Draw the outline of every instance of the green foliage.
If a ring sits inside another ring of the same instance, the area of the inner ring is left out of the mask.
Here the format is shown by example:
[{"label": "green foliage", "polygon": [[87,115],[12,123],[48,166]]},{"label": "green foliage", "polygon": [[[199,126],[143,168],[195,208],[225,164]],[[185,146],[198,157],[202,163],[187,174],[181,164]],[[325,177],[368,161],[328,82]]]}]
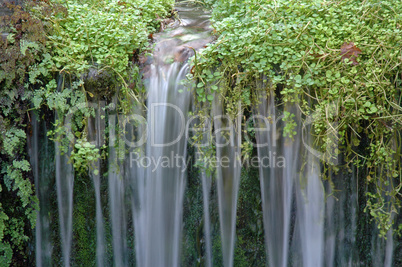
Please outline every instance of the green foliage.
[{"label": "green foliage", "polygon": [[100,159],[100,155],[99,151],[101,151],[93,144],[89,143],[85,137],[82,139],[80,139],[76,141],[75,148],[76,150],[72,152],[70,158],[73,162],[73,165],[75,169],[79,172],[84,173],[88,171],[88,169],[93,169],[93,172],[94,171],[95,176],[99,174],[99,170],[93,168],[95,162],[99,160]]},{"label": "green foliage", "polygon": [[[6,38],[0,38],[0,136],[0,145],[2,149],[0,155],[0,266],[26,264],[29,229],[34,228],[38,201],[34,192],[30,165],[26,158],[26,143],[29,120],[28,112],[30,109],[57,110],[59,117],[56,129],[50,133],[54,140],[61,142],[61,148],[66,151],[72,140],[77,140],[76,146],[71,158],[78,173],[83,172],[99,157],[96,150],[85,140],[86,124],[93,111],[87,104],[89,97],[95,96],[84,87],[84,78],[90,68],[111,73],[110,80],[116,80],[115,85],[122,87],[120,100],[128,102],[135,97],[136,85],[132,84],[133,76],[138,78],[138,68],[133,63],[140,52],[147,48],[149,34],[158,30],[161,18],[166,17],[172,9],[174,1],[168,0],[147,1],[143,0],[115,1],[56,1],[26,1],[23,7],[9,5],[13,12],[11,16],[1,17],[1,30],[10,33]],[[103,93],[108,96],[110,84],[104,86]]]},{"label": "green foliage", "polygon": [[[401,150],[400,132],[402,123],[400,59],[401,53],[402,2],[388,1],[361,1],[353,0],[328,2],[324,1],[287,0],[277,1],[233,0],[216,2],[212,17],[212,25],[217,39],[194,58],[193,78],[197,80],[196,99],[204,109],[203,114],[209,114],[209,108],[201,103],[213,99],[205,97],[213,93],[223,103],[225,111],[232,115],[238,114],[237,103],[241,101],[243,109],[251,110],[258,102],[258,96],[265,93],[276,93],[277,103],[282,105],[291,104],[297,105],[305,117],[311,116],[317,144],[322,151],[333,151],[331,157],[342,151],[346,154],[347,161],[368,169],[367,183],[374,183],[376,190],[370,197],[367,206],[370,213],[380,226],[382,235],[390,228],[392,216],[400,206]],[[284,134],[290,137],[294,135],[295,124],[291,114],[284,114],[285,128]],[[360,154],[357,148],[362,138],[367,138],[370,145]],[[267,80],[265,88],[258,87],[262,79]],[[340,145],[334,150],[335,143]],[[329,166],[337,170],[338,166]]]},{"label": "green foliage", "polygon": [[106,71],[114,74],[123,88],[128,89],[127,81],[130,77],[138,75],[138,68],[133,65],[129,67],[130,60],[134,60],[137,55],[149,46],[148,39],[149,34],[158,30],[160,24],[159,19],[168,15],[172,8],[174,1],[170,0],[147,1],[141,0],[120,1],[116,0],[108,1],[92,1],[58,0],[54,2],[64,5],[66,10],[60,10],[47,16],[42,16],[43,10],[48,6],[35,7],[35,13],[39,17],[53,26],[48,32],[47,48],[50,55],[37,67],[57,72],[71,74],[75,79],[86,73],[90,68],[95,67],[101,72]]},{"label": "green foliage", "polygon": [[297,124],[296,123],[294,120],[295,115],[294,114],[287,111],[284,111],[284,116],[283,121],[285,122],[285,126],[283,132],[284,137],[288,136],[288,137],[292,138],[298,133],[294,130]]},{"label": "green foliage", "polygon": [[91,66],[95,64],[112,69],[119,73],[124,72],[128,65],[129,55],[133,53],[135,49],[143,48],[147,43],[147,33],[146,24],[142,21],[140,16],[141,12],[139,8],[117,1],[102,1],[91,3],[82,3],[82,1],[61,1],[67,8],[67,13],[63,15],[58,14],[48,19],[52,21],[54,28],[54,32],[48,36],[49,40],[49,49],[54,51],[52,58],[52,69],[55,70],[82,74]]},{"label": "green foliage", "polygon": [[[55,141],[60,141],[62,152],[66,152],[68,146],[76,146],[71,155],[71,159],[77,172],[84,172],[97,158],[97,153],[84,138],[86,131],[88,118],[94,114],[92,108],[88,108],[88,98],[94,97],[94,92],[106,96],[110,95],[110,87],[120,87],[118,94],[122,109],[128,111],[131,103],[140,89],[135,80],[139,72],[138,67],[134,64],[137,56],[149,46],[148,39],[149,34],[159,29],[160,19],[168,15],[172,8],[174,1],[169,0],[147,1],[140,0],[120,1],[72,1],[58,0],[54,2],[65,7],[43,15],[43,10],[48,9],[50,5],[45,4],[36,6],[33,10],[34,14],[50,25],[47,30],[47,53],[44,59],[31,74],[30,79],[37,76],[37,69],[45,69],[50,73],[58,74],[58,79],[49,79],[48,83],[33,92],[33,103],[36,109],[44,105],[58,111],[59,120],[56,124],[55,130],[49,133]],[[98,84],[93,78],[93,71],[97,76],[107,73],[108,80],[114,80],[114,84]],[[65,116],[70,116],[71,121],[70,130],[66,128]]]},{"label": "green foliage", "polygon": [[11,128],[5,133],[5,137],[3,143],[4,143],[4,147],[5,153],[14,158],[16,153],[20,153],[23,148],[24,141],[26,138],[26,133],[21,129],[15,128]]},{"label": "green foliage", "polygon": [[0,254],[2,255],[0,258],[0,265],[3,266],[7,266],[11,265],[11,264],[13,253],[12,249],[8,243],[9,242],[0,242]]},{"label": "green foliage", "polygon": [[[35,226],[36,218],[36,213],[38,206],[38,200],[34,193],[33,185],[28,177],[30,170],[30,165],[28,161],[24,159],[24,147],[26,140],[26,136],[25,132],[17,128],[11,128],[5,133],[3,141],[5,149],[1,153],[0,157],[2,161],[0,165],[0,174],[2,178],[0,185],[0,195],[2,200],[9,198],[7,202],[2,201],[0,207],[5,207],[0,209],[0,244],[4,251],[4,255],[1,260],[6,266],[10,264],[14,250],[16,254],[21,253],[29,240],[25,228],[27,223],[32,230]],[[6,190],[2,190],[1,185],[5,186]],[[6,203],[13,199],[15,200],[8,203]]]},{"label": "green foliage", "polygon": [[235,266],[266,266],[264,238],[263,220],[261,194],[259,174],[257,169],[250,168],[242,170],[239,193],[236,230],[237,236],[234,263]]},{"label": "green foliage", "polygon": [[74,265],[81,266],[96,266],[95,260],[96,250],[96,232],[95,207],[95,197],[92,182],[88,181],[84,174],[76,177],[75,186],[74,204],[73,215],[74,247],[73,259]]},{"label": "green foliage", "polygon": [[0,247],[0,266],[19,265],[27,259],[27,249],[30,233],[35,226],[38,202],[31,179],[31,172],[30,165],[26,158],[26,135],[27,113],[29,105],[29,99],[32,94],[31,90],[26,83],[27,74],[36,63],[40,61],[45,50],[46,37],[42,23],[20,7],[9,5],[13,12],[11,16],[0,17],[0,19],[5,31],[10,33],[6,39],[0,38],[0,91],[0,144],[1,148],[0,157]]}]

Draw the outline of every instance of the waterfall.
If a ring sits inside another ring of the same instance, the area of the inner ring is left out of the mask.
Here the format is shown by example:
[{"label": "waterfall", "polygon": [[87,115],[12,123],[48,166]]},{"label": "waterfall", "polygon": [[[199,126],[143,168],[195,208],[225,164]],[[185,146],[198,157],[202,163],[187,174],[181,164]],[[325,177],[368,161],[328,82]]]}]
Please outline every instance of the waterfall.
[{"label": "waterfall", "polygon": [[47,136],[41,136],[39,132],[46,133],[47,131],[44,121],[39,122],[36,114],[32,113],[32,121],[31,125],[32,129],[32,136],[29,140],[28,150],[36,188],[35,188],[39,201],[39,209],[37,216],[35,234],[36,240],[35,244],[36,248],[36,266],[40,267],[43,266],[50,266],[51,263],[52,250],[49,211],[49,185],[51,181],[51,170],[54,168],[48,163],[52,163],[50,147],[48,144],[48,140]]},{"label": "waterfall", "polygon": [[[135,235],[137,266],[179,266],[181,261],[180,254],[182,238],[182,223],[183,201],[187,170],[187,136],[185,132],[187,125],[188,114],[190,110],[191,96],[190,88],[182,84],[189,70],[186,60],[192,53],[192,49],[201,47],[210,40],[204,33],[200,35],[193,34],[183,35],[183,29],[201,24],[205,17],[193,18],[187,17],[184,9],[181,18],[181,25],[177,25],[168,36],[161,34],[160,40],[156,46],[152,64],[149,73],[146,119],[138,120],[145,113],[137,109],[134,118],[137,122],[136,128],[131,132],[142,137],[146,133],[146,142],[133,144],[129,141],[130,181],[133,193],[132,206]],[[141,137],[131,139],[139,141]],[[145,120],[147,125],[142,125]]]},{"label": "waterfall", "polygon": [[[128,250],[126,238],[127,233],[126,226],[127,228],[126,219],[126,211],[124,198],[125,194],[124,167],[121,163],[122,154],[124,149],[122,139],[116,137],[116,131],[117,127],[116,115],[109,116],[109,155],[108,164],[109,168],[108,177],[109,201],[110,211],[110,218],[112,229],[113,260],[115,266],[127,266],[127,259],[126,254]],[[118,143],[118,148],[114,147],[116,142]]]},{"label": "waterfall", "polygon": [[[105,239],[104,222],[102,210],[100,189],[101,181],[100,169],[101,167],[99,158],[95,163],[93,163],[89,172],[89,175],[92,179],[95,191],[96,207],[96,237],[97,251],[96,249],[97,266],[102,267],[105,265],[105,250],[106,248]],[[105,113],[103,109],[104,107],[104,103],[98,101],[98,103],[94,105],[95,113],[95,118],[89,118],[88,123],[88,141],[95,145],[99,149],[104,141],[102,136],[105,130],[105,125],[104,120],[101,119]]]},{"label": "waterfall", "polygon": [[[296,108],[288,105],[283,108],[283,114],[287,112],[296,115],[297,124],[292,138],[284,137],[282,132],[286,126],[282,119],[284,115],[280,115],[275,102],[275,93],[272,89],[268,93],[263,90],[267,82],[260,82],[257,86],[260,90],[259,103],[254,113],[254,120],[258,154],[260,161],[259,167],[264,223],[266,248],[270,266],[288,267],[291,237],[295,235],[291,228],[292,223],[296,225],[293,231],[299,235],[296,239],[300,242],[298,246],[301,251],[303,266],[316,267],[323,266],[324,228],[324,215],[325,207],[324,192],[321,177],[320,165],[317,158],[300,147],[305,141],[301,132],[301,121]],[[296,201],[297,210],[296,214],[297,218],[295,222],[292,221],[292,201]],[[307,132],[307,144],[311,144],[311,135]]]},{"label": "waterfall", "polygon": [[[138,196],[134,199],[133,216],[138,218],[135,222],[136,243],[137,251],[137,265],[142,266],[180,266],[180,252],[182,209],[186,175],[186,139],[184,132],[190,100],[190,93],[181,86],[180,82],[185,76],[188,70],[187,64],[180,64],[176,62],[168,66],[153,65],[148,91],[148,99],[147,103],[148,111],[147,120],[148,124],[147,133],[148,139],[143,153],[134,150],[130,150],[130,167],[135,170],[130,174]],[[184,90],[180,94],[179,90]]]},{"label": "waterfall", "polygon": [[208,175],[207,175],[205,171],[203,171],[201,175],[202,179],[203,202],[204,216],[204,231],[206,247],[206,264],[204,264],[208,267],[212,267],[212,250],[211,239],[210,214],[209,205],[210,201],[211,181],[212,177]]},{"label": "waterfall", "polygon": [[[236,220],[237,200],[240,180],[241,168],[240,150],[241,142],[241,122],[237,121],[233,122],[233,119],[228,116],[223,115],[221,102],[216,95],[213,106],[214,122],[215,129],[217,168],[216,166],[217,178],[218,200],[220,224],[221,228],[221,235],[224,266],[233,266],[234,247],[235,241]],[[241,119],[241,114],[237,116]]]},{"label": "waterfall", "polygon": [[[212,252],[211,231],[210,206],[212,183],[213,177],[210,170],[208,171],[205,169],[200,169],[201,177],[202,191],[204,228],[205,246],[205,260],[204,262],[205,266],[210,267],[212,266],[213,258]],[[196,157],[199,162],[203,165],[203,168],[212,168],[208,163],[209,162],[205,162],[202,156],[204,148],[209,145],[212,140],[212,126],[210,122],[201,122],[198,117],[192,120],[190,125],[192,129],[197,129],[202,136],[201,140],[201,144],[195,144],[197,148]],[[197,113],[196,108],[192,112]],[[199,127],[202,125],[201,129]]]},{"label": "waterfall", "polygon": [[[297,177],[297,166],[298,162],[300,141],[296,136],[294,141],[283,137],[280,131],[283,126],[281,120],[283,116],[280,115],[276,112],[274,91],[270,91],[268,97],[264,94],[260,95],[258,108],[255,112],[254,121],[256,129],[257,151],[261,162],[259,166],[263,213],[266,245],[270,266],[278,266],[283,267],[288,266],[288,253],[291,219],[291,209],[294,179]],[[283,160],[282,164],[279,160]]]},{"label": "waterfall", "polygon": [[325,205],[324,192],[320,176],[320,165],[315,157],[309,154],[306,162],[305,169],[298,185],[299,189],[297,193],[297,215],[298,229],[300,236],[303,266],[319,267],[324,265],[323,264],[324,232],[324,207]]},{"label": "waterfall", "polygon": [[[59,221],[60,231],[62,250],[62,254],[64,266],[70,266],[70,256],[72,240],[72,229],[73,197],[74,175],[74,170],[72,165],[69,161],[68,155],[70,155],[72,147],[70,145],[67,149],[67,153],[62,151],[61,144],[57,141],[55,141],[55,153],[57,198],[59,214]],[[67,131],[71,131],[67,122],[63,125],[66,127]]]},{"label": "waterfall", "polygon": [[[387,240],[380,239],[373,224],[367,221],[363,227],[358,225],[362,212],[359,208],[360,177],[357,168],[342,169],[337,173],[324,169],[318,154],[311,153],[315,140],[310,127],[304,127],[302,116],[296,104],[278,105],[280,99],[265,78],[256,83],[258,101],[252,110],[243,111],[239,103],[236,116],[230,116],[225,113],[223,101],[217,92],[212,100],[199,105],[210,108],[209,125],[204,125],[203,142],[215,142],[207,148],[217,167],[206,166],[208,170],[200,168],[193,177],[187,177],[190,158],[203,159],[191,153],[188,127],[198,127],[196,116],[200,106],[194,104],[194,85],[185,78],[191,70],[187,60],[212,40],[208,26],[209,14],[187,7],[185,3],[179,3],[177,7],[181,18],[163,32],[151,36],[155,42],[154,54],[148,57],[142,68],[144,90],[137,94],[138,100],[132,100],[131,114],[121,114],[118,98],[126,96],[117,95],[108,107],[98,98],[89,106],[95,108],[95,116],[87,120],[87,139],[99,149],[108,140],[107,158],[100,159],[90,165],[88,177],[94,188],[94,205],[96,225],[88,230],[96,233],[96,239],[87,243],[96,247],[93,263],[97,266],[183,266],[186,254],[182,251],[189,234],[197,240],[196,248],[189,253],[193,264],[210,267],[222,257],[224,267],[235,266],[239,257],[253,257],[271,267],[303,266],[308,267],[356,266],[362,263],[360,246],[366,246],[372,265],[389,267],[394,264],[393,251],[398,244],[394,242],[392,228],[387,234]],[[68,158],[74,146],[66,148],[58,141],[52,145],[44,135],[47,131],[46,123],[32,115],[32,136],[29,140],[29,153],[38,197],[40,201],[36,229],[36,266],[59,264],[74,265],[73,210],[74,170]],[[261,194],[261,207],[259,198],[252,208],[258,224],[244,216],[239,220],[246,232],[256,234],[256,245],[237,258],[236,242],[245,246],[241,239],[239,228],[236,224],[237,213],[246,206],[240,204],[243,196],[242,163],[241,145],[247,137],[241,135],[248,131],[244,126],[252,128],[255,133],[254,156],[257,152],[258,166],[253,165],[248,178],[255,178],[251,194]],[[51,183],[49,177],[55,177],[62,260],[52,262],[53,249],[51,230],[52,218],[50,200]],[[187,234],[183,229],[187,226],[183,213],[187,211],[186,192],[187,180],[191,179],[201,179],[194,183],[197,207],[191,227]],[[284,137],[287,114],[295,114],[295,127],[293,137]],[[60,119],[67,132],[71,131],[69,117]],[[364,232],[367,243],[359,244],[359,231]],[[323,182],[322,175],[331,178]],[[242,117],[251,119],[244,124]],[[196,154],[204,149],[195,148]]]}]

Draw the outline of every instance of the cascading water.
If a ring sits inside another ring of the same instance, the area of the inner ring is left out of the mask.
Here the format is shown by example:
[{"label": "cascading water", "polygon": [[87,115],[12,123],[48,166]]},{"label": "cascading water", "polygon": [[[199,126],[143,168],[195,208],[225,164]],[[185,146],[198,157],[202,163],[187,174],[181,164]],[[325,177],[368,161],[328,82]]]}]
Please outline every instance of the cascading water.
[{"label": "cascading water", "polygon": [[[102,267],[105,265],[105,248],[106,250],[105,239],[104,222],[101,201],[101,197],[100,188],[101,184],[100,165],[100,161],[99,159],[94,163],[93,163],[89,174],[93,181],[96,203],[96,233],[97,251],[96,249],[97,266]],[[88,141],[95,145],[99,149],[104,142],[103,134],[105,130],[105,126],[104,122],[100,117],[104,116],[103,103],[98,101],[97,105],[93,105],[96,112],[95,118],[90,118],[88,122]]]},{"label": "cascading water", "polygon": [[283,116],[278,116],[276,109],[274,92],[270,91],[268,97],[263,93],[260,99],[258,109],[255,114],[256,135],[258,155],[261,161],[259,168],[265,233],[266,247],[269,260],[271,266],[280,266],[284,267],[288,265],[288,253],[291,217],[291,209],[294,179],[297,177],[297,167],[299,152],[300,141],[296,135],[296,140],[293,141],[287,138],[283,138],[279,130],[282,130],[281,120]]},{"label": "cascading water", "polygon": [[150,77],[148,87],[147,112],[147,142],[137,150],[133,149],[130,153],[131,182],[133,186],[133,213],[136,244],[137,262],[138,266],[179,266],[180,262],[183,198],[186,181],[187,155],[187,137],[185,131],[187,124],[187,117],[190,110],[191,94],[190,89],[180,84],[190,70],[185,62],[192,53],[192,49],[205,45],[209,40],[203,31],[200,35],[191,31],[185,34],[188,28],[202,25],[208,17],[202,16],[197,18],[186,16],[185,8],[181,10],[181,25],[175,28],[157,44],[153,61],[150,72]]},{"label": "cascading water", "polygon": [[[208,25],[208,15],[181,3],[177,7],[181,19],[164,32],[153,36],[156,41],[155,52],[151,63],[144,68],[147,93],[142,99],[146,105],[133,103],[132,114],[125,116],[118,115],[116,98],[108,113],[104,114],[101,103],[95,104],[96,116],[88,121],[88,140],[100,147],[103,142],[103,136],[107,130],[109,150],[108,158],[105,162],[108,170],[107,176],[94,170],[102,170],[102,162],[98,161],[93,164],[89,174],[94,186],[96,233],[96,261],[97,266],[170,266],[181,266],[183,261],[181,253],[183,241],[183,207],[189,160],[186,129],[190,125],[189,112],[197,112],[192,106],[192,87],[181,83],[189,71],[187,59],[211,40]],[[283,132],[286,125],[282,120],[286,112],[299,114],[294,106],[277,107],[274,91],[266,91],[267,81],[255,86],[264,93],[258,94],[259,102],[253,111],[257,152],[260,161],[259,174],[267,261],[271,267],[299,266],[312,267],[329,266],[355,266],[359,264],[356,235],[358,220],[358,180],[355,172],[349,175],[342,173],[334,175],[335,188],[321,181],[321,166],[318,159],[306,149],[313,141],[308,129],[302,134],[300,115],[296,117],[296,134],[293,138],[283,137]],[[224,266],[234,266],[236,261],[236,218],[238,197],[241,193],[241,153],[242,113],[236,118],[231,118],[224,113],[219,95],[215,95],[212,105],[212,119],[209,131],[214,127],[214,138],[216,148],[214,158],[221,160],[227,158],[226,164],[218,165],[213,174],[200,169],[202,209],[204,233],[197,263],[212,267],[221,252]],[[30,147],[30,156],[41,207],[36,230],[36,254],[37,266],[52,266],[52,249],[49,222],[46,175],[50,175],[49,166],[41,166],[52,153],[44,143],[45,153],[40,154],[39,127],[45,127],[34,119],[32,124],[33,132]],[[74,248],[72,223],[74,175],[73,168],[66,155],[60,152],[60,144],[55,142],[55,169],[62,261],[66,267],[72,264],[71,255]],[[392,266],[393,243],[390,230],[387,241],[380,241],[374,234],[371,241],[372,255],[375,266]],[[212,236],[214,207],[219,211],[220,243]],[[217,208],[210,204],[212,183],[217,185]],[[324,198],[324,184],[326,191],[337,196]],[[68,118],[64,124],[68,131]],[[341,194],[334,189],[342,189]],[[108,190],[101,191],[107,185]]]},{"label": "cascading water", "polygon": [[211,267],[213,259],[212,258],[211,232],[210,221],[210,211],[209,209],[211,185],[211,177],[207,175],[205,171],[203,171],[201,175],[202,175],[202,185],[203,197],[204,219],[204,231],[206,247],[206,260],[205,264],[207,267]]},{"label": "cascading water", "polygon": [[53,162],[51,158],[52,154],[50,144],[49,146],[47,136],[40,136],[40,132],[45,133],[47,132],[46,126],[44,122],[39,122],[36,115],[33,113],[32,120],[32,136],[29,140],[29,153],[36,187],[36,191],[39,201],[39,210],[37,216],[35,236],[36,236],[36,264],[38,267],[51,265],[52,250],[49,211],[49,194],[48,194],[51,181],[49,178],[52,174],[53,167],[49,163]]},{"label": "cascading water", "polygon": [[[204,169],[201,170],[202,195],[203,201],[204,228],[205,246],[205,260],[204,264],[208,267],[212,266],[213,260],[212,252],[211,229],[210,206],[212,183],[212,177],[211,172]],[[201,139],[202,140],[198,147],[197,156],[199,157],[196,159],[200,161],[204,168],[210,168],[209,163],[204,161],[206,160],[198,155],[203,155],[203,148],[209,144],[212,140],[212,126],[210,122],[204,122],[200,124],[196,124],[197,120],[193,120],[189,126],[193,129],[198,129],[202,136]],[[197,128],[202,125],[204,127]]]},{"label": "cascading water", "polygon": [[312,266],[316,267],[323,266],[324,231],[324,209],[325,203],[323,186],[320,177],[320,165],[315,157],[310,155],[307,158],[306,165],[299,183],[296,184],[300,188],[297,193],[297,222],[301,246],[303,266]]},{"label": "cascading water", "polygon": [[[185,77],[187,65],[181,66],[177,63],[173,63],[167,72],[160,70],[161,66],[152,66],[153,74],[150,83],[148,101],[148,131],[149,137],[144,154],[135,153],[131,158],[137,162],[131,162],[139,169],[144,168],[140,175],[136,175],[138,171],[133,173],[131,179],[135,179],[136,192],[144,191],[137,199],[137,206],[134,210],[134,217],[143,218],[135,224],[136,236],[144,238],[136,238],[136,247],[144,246],[144,251],[137,258],[138,266],[161,266],[165,264],[172,266],[179,266],[179,258],[181,231],[181,215],[185,181],[186,140],[181,131],[185,126],[187,113],[189,106],[189,92],[177,93],[179,80]],[[178,159],[178,166],[172,166],[170,160]],[[157,165],[147,166],[152,162],[159,164]],[[174,114],[177,112],[184,112],[181,114]],[[177,111],[175,107],[181,107]]]},{"label": "cascading water", "polygon": [[[108,177],[109,201],[110,211],[110,217],[112,229],[113,260],[115,266],[127,266],[127,241],[126,237],[127,233],[126,228],[127,227],[126,220],[126,210],[124,197],[125,195],[124,166],[120,164],[124,147],[122,147],[124,144],[116,138],[116,116],[111,115],[109,118],[109,160],[108,164],[109,168]],[[119,146],[116,149],[116,140]]]},{"label": "cascading water", "polygon": [[[64,266],[70,266],[70,256],[72,240],[72,229],[73,197],[74,175],[73,165],[69,163],[69,159],[67,155],[71,154],[71,149],[70,145],[67,149],[67,152],[62,152],[60,143],[56,141],[55,144],[55,160],[56,176],[57,198],[59,214],[60,232],[61,241],[62,247],[62,253]],[[72,131],[71,130],[68,123],[64,124],[68,131]]]},{"label": "cascading water", "polygon": [[[240,148],[241,144],[241,121],[225,116],[222,111],[221,101],[215,95],[215,100],[213,106],[214,121],[216,144],[216,155],[217,161],[222,163],[217,164],[216,175],[217,182],[221,235],[224,266],[233,266],[234,247],[235,243],[237,201],[239,188],[241,169],[241,162],[240,158],[241,152]],[[241,113],[236,117],[241,118]],[[222,162],[227,160],[227,165]]]}]

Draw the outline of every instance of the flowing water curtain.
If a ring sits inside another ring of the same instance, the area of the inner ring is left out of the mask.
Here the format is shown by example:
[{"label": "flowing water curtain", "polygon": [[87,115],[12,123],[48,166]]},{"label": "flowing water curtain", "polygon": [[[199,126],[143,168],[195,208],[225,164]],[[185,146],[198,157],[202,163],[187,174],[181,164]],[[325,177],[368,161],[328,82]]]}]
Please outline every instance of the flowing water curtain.
[{"label": "flowing water curtain", "polygon": [[323,266],[324,262],[324,226],[325,204],[325,194],[323,184],[321,178],[321,166],[320,159],[309,150],[306,145],[312,148],[313,138],[310,127],[302,127],[303,134],[301,136],[303,145],[300,155],[300,162],[304,163],[300,167],[300,175],[296,181],[296,204],[297,208],[296,229],[296,233],[298,237],[300,253],[301,253],[301,262],[303,266]]},{"label": "flowing water curtain", "polygon": [[216,173],[218,196],[219,215],[220,221],[221,233],[222,249],[224,266],[233,266],[233,262],[236,231],[236,219],[237,203],[241,170],[241,124],[242,112],[240,102],[237,108],[237,114],[236,118],[232,118],[224,114],[222,105],[223,100],[219,98],[218,94],[215,94],[213,105],[213,119],[215,131],[216,163]]},{"label": "flowing water curtain", "polygon": [[[211,172],[206,170],[212,167],[207,165],[203,167],[206,169],[201,170],[202,189],[203,199],[204,226],[205,246],[205,251],[206,257],[205,266],[212,267],[213,257],[212,252],[211,231],[210,208],[209,210],[211,192],[212,180],[213,178]],[[202,133],[202,143],[200,147],[196,145],[199,150],[198,155],[202,155],[202,148],[209,145],[212,140],[212,132],[211,134],[212,128],[211,121],[207,121],[209,122],[205,122],[204,127],[207,131]],[[202,160],[201,156],[198,160]]]},{"label": "flowing water curtain", "polygon": [[[258,93],[258,103],[257,107],[254,111],[254,123],[258,156],[260,160],[259,168],[262,200],[266,248],[270,266],[288,266],[288,261],[290,236],[290,232],[294,181],[297,177],[298,165],[300,165],[299,153],[300,141],[300,136],[296,134],[293,140],[283,136],[283,113],[277,109],[275,101],[275,94],[274,90],[264,89],[270,85],[265,81],[261,81],[257,83]],[[294,112],[295,108],[286,107],[284,112]]]},{"label": "flowing water curtain", "polygon": [[209,208],[211,187],[212,181],[212,177],[211,175],[207,175],[206,171],[202,171],[201,175],[202,183],[203,201],[204,223],[204,227],[205,245],[206,257],[205,266],[210,267],[212,266],[213,259],[212,254],[211,233],[210,216],[210,212]]},{"label": "flowing water curtain", "polygon": [[[63,134],[58,133],[56,137],[55,146],[55,154],[57,198],[59,214],[59,222],[62,251],[62,261],[65,266],[70,266],[70,257],[72,241],[72,228],[73,198],[74,176],[74,169],[69,160],[69,155],[71,155],[72,147],[70,144],[66,146],[59,141],[63,138]],[[59,115],[56,111],[56,118],[64,128],[67,133],[71,133],[71,127],[69,119],[64,120],[63,115]]]},{"label": "flowing water curtain", "polygon": [[320,165],[317,159],[312,156],[308,156],[304,171],[300,180],[297,184],[297,220],[298,232],[300,236],[300,247],[302,254],[302,258],[303,266],[323,266],[324,226],[324,211],[325,205],[324,192],[320,176]]},{"label": "flowing water curtain", "polygon": [[[119,129],[119,123],[117,120],[121,119],[114,113],[108,115],[109,123],[109,146],[108,169],[108,181],[109,199],[110,217],[112,232],[113,256],[113,261],[115,266],[126,266],[128,261],[127,254],[128,250],[127,243],[127,217],[125,203],[125,193],[124,168],[125,150],[123,137],[121,135]],[[114,101],[114,106],[116,106],[116,98]]]},{"label": "flowing water curtain", "polygon": [[186,136],[184,132],[186,125],[190,102],[190,92],[181,83],[188,71],[188,65],[176,62],[167,66],[159,62],[151,66],[151,75],[148,88],[147,115],[147,141],[144,147],[138,147],[130,148],[131,162],[130,174],[133,191],[132,204],[136,238],[136,249],[137,265],[142,266],[161,266],[165,265],[180,266],[180,255],[183,199],[185,186],[187,157]]},{"label": "flowing water curtain", "polygon": [[[101,184],[100,163],[100,159],[95,160],[97,161],[91,163],[91,166],[89,171],[89,175],[93,181],[94,187],[95,196],[96,204],[96,258],[97,266],[101,267],[105,265],[105,252],[106,246],[105,241],[104,220],[102,210],[100,188]],[[105,132],[105,123],[104,119],[105,113],[104,106],[105,108],[105,103],[98,100],[97,102],[89,104],[95,109],[95,117],[88,117],[88,141],[92,143],[99,150],[104,143],[103,135]]]},{"label": "flowing water curtain", "polygon": [[[49,211],[50,207],[49,192],[50,177],[54,177],[51,173],[52,168],[50,163],[53,162],[52,157],[51,149],[48,143],[48,136],[40,136],[40,132],[45,133],[47,132],[46,125],[44,121],[39,122],[36,114],[32,111],[32,119],[31,123],[33,131],[31,139],[29,141],[29,155],[36,187],[35,189],[39,200],[39,209],[37,216],[35,234],[35,246],[36,266],[40,267],[43,266],[50,266],[51,263],[52,247],[50,235],[50,224]],[[43,129],[39,129],[41,126]]]},{"label": "flowing water curtain", "polygon": [[[206,160],[209,152],[211,152],[212,142],[212,121],[208,117],[202,116],[196,116],[191,120],[192,124],[188,125],[195,131],[190,144],[197,148],[196,157],[197,165],[201,174],[202,191],[203,199],[204,228],[205,246],[205,258],[204,262],[205,266],[210,267],[212,266],[213,258],[212,252],[211,231],[210,206],[211,191],[213,175],[213,166]],[[199,111],[193,106],[193,114],[197,114]]]},{"label": "flowing water curtain", "polygon": [[[303,266],[322,266],[323,229],[324,221],[324,193],[321,182],[320,161],[302,146],[304,142],[301,130],[301,119],[297,107],[293,105],[285,105],[280,111],[276,106],[274,90],[270,90],[269,84],[265,80],[257,83],[258,93],[258,104],[254,114],[254,124],[257,144],[257,150],[260,161],[259,167],[266,245],[267,253],[270,266],[288,266],[290,256],[300,253]],[[292,204],[295,200],[297,204],[297,218],[296,222],[292,218]],[[301,252],[290,250],[290,242],[299,242],[298,248]],[[299,236],[295,238],[291,226],[296,223],[296,232]],[[311,141],[305,142],[311,146]],[[306,133],[308,137],[310,139],[310,133]],[[296,191],[296,199],[293,198]],[[289,239],[293,236],[293,240]]]},{"label": "flowing water curtain", "polygon": [[[144,190],[146,186],[146,180],[145,171],[147,170],[140,165],[133,162],[132,159],[138,159],[145,156],[147,133],[147,129],[146,112],[141,105],[133,105],[133,116],[130,118],[133,122],[125,124],[124,128],[127,133],[126,136],[127,144],[129,148],[129,163],[128,161],[130,171],[127,172],[127,180],[130,186],[130,195],[135,244],[135,251],[137,266],[145,266],[146,253],[147,234],[144,230],[146,224],[145,199],[147,192]],[[140,98],[141,104],[143,98]]]}]

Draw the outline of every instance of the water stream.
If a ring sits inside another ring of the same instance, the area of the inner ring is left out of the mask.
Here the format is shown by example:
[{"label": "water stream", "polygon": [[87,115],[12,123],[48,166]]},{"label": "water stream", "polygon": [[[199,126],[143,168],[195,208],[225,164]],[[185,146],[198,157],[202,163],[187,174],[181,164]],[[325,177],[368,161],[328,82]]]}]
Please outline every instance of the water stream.
[{"label": "water stream", "polygon": [[[277,113],[275,106],[275,96],[273,90],[267,94],[261,94],[259,107],[255,112],[255,124],[259,129],[256,133],[258,156],[263,160],[259,167],[264,221],[266,247],[269,260],[271,266],[288,266],[288,252],[291,221],[291,206],[293,198],[293,188],[297,174],[300,140],[297,135],[294,141],[282,137],[281,131],[283,127],[281,120],[283,116]],[[259,85],[260,88],[265,85]]]},{"label": "water stream", "polygon": [[[96,250],[97,266],[102,267],[105,265],[105,251],[106,247],[105,238],[104,221],[101,201],[101,197],[100,186],[101,188],[100,159],[93,163],[89,172],[89,176],[92,178],[95,193],[96,205],[96,237],[97,235],[96,244],[97,248]],[[92,106],[94,106],[96,113],[95,118],[89,118],[88,125],[88,141],[95,145],[99,149],[104,142],[103,134],[105,130],[105,122],[101,119],[105,112],[103,109],[104,105],[105,104],[100,101]]]}]

